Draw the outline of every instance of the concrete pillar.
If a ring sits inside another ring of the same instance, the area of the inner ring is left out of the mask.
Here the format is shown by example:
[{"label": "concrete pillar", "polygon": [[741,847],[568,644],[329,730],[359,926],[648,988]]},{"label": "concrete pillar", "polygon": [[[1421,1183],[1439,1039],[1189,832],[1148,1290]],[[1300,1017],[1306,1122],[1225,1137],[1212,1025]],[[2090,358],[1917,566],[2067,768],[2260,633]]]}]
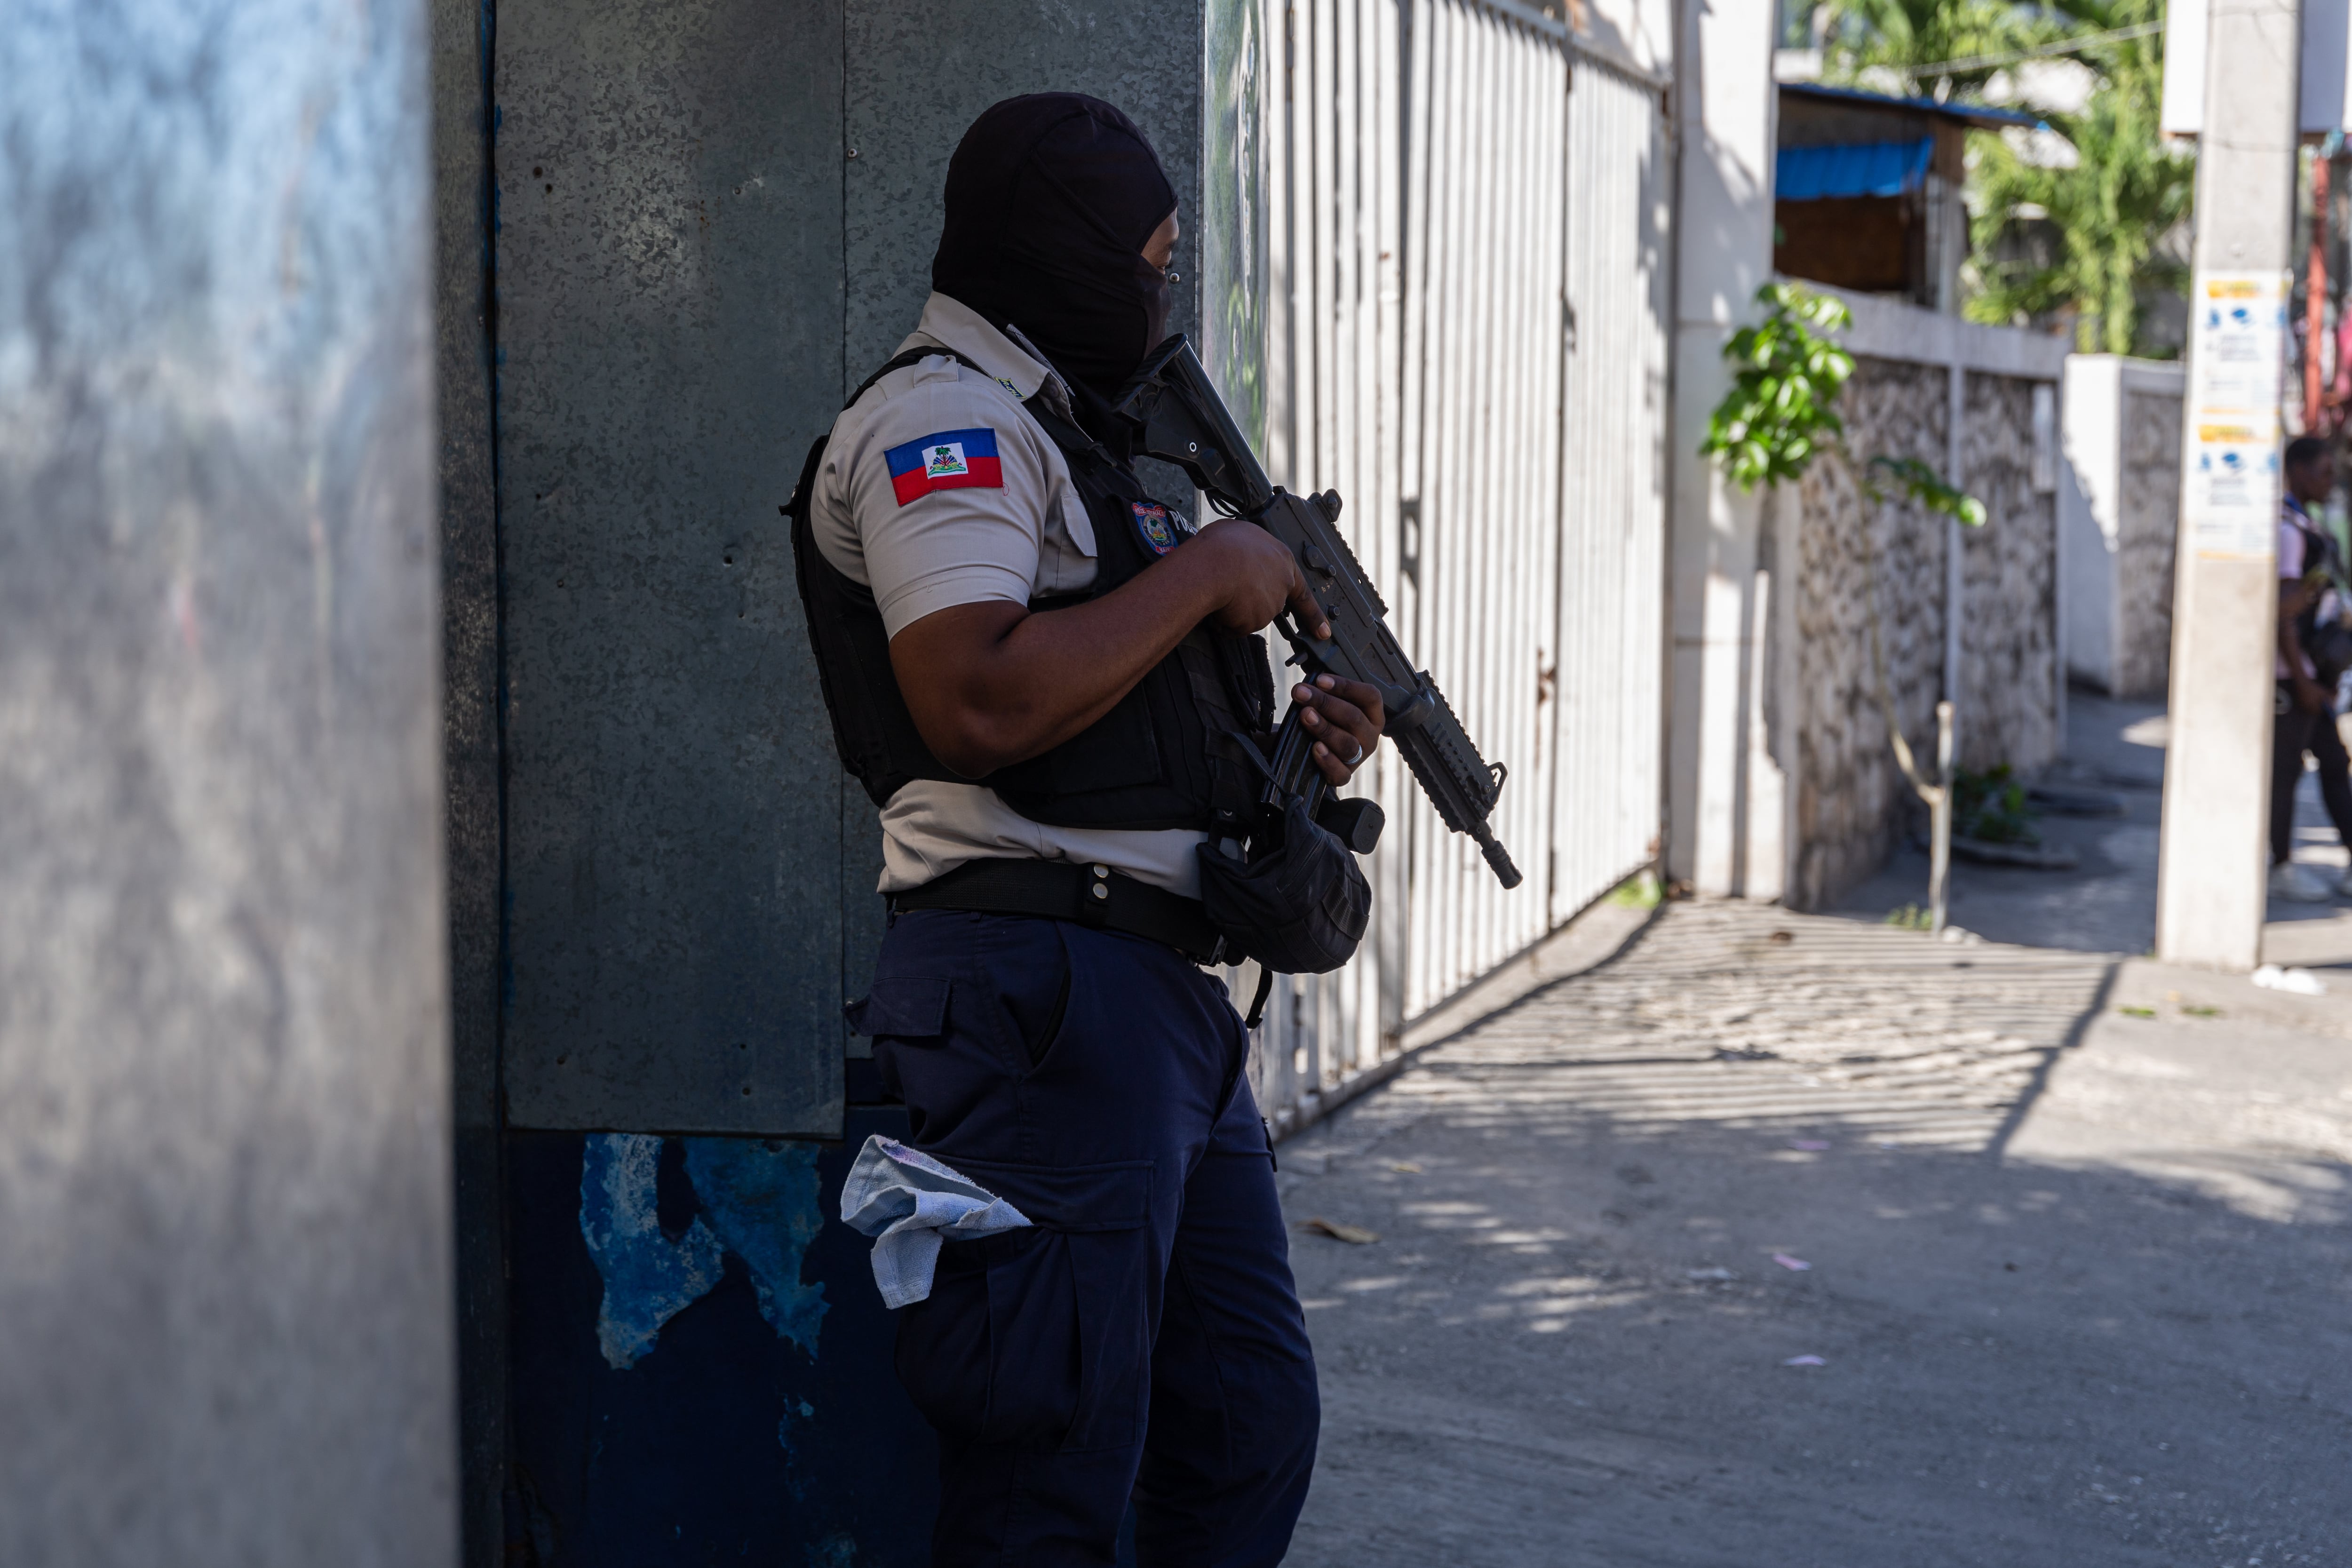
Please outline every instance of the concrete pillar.
[{"label": "concrete pillar", "polygon": [[[2179,552],[2178,507],[2179,426],[2186,375],[2180,363],[2076,353],[2065,361],[2063,426],[2066,461],[2059,495],[2064,657],[2069,672],[2115,696],[2141,697],[2163,692],[2168,668],[2173,571]],[[2168,472],[2150,473],[2151,449],[2162,449]]]},{"label": "concrete pillar", "polygon": [[1780,818],[1777,794],[1750,802],[1751,760],[1758,755],[1750,716],[1768,627],[1759,591],[1761,495],[1741,495],[1698,450],[1708,417],[1730,383],[1720,352],[1731,330],[1753,317],[1752,297],[1770,276],[1776,94],[1771,69],[1776,9],[1769,0],[1688,0],[1682,7],[1677,92],[1679,183],[1671,531],[1673,658],[1668,747],[1668,875],[1711,895],[1746,892],[1751,880],[1779,890],[1781,868],[1751,866],[1750,817]]},{"label": "concrete pillar", "polygon": [[0,1563],[61,1568],[438,1568],[456,1560],[447,969],[443,882],[425,9],[414,0],[352,8],[290,0],[33,0],[0,30]]},{"label": "concrete pillar", "polygon": [[502,839],[499,699],[499,651],[497,510],[489,246],[491,149],[489,85],[495,9],[479,0],[430,0],[443,657],[443,719],[452,1036],[452,1087],[462,1490],[460,1510],[467,1563],[499,1563],[505,1541],[503,1460],[509,1394],[507,1272],[500,1190],[499,1045],[500,990]]},{"label": "concrete pillar", "polygon": [[2067,358],[2063,384],[2063,425],[2069,481],[2061,488],[2059,559],[2064,586],[2060,604],[2060,623],[2066,648],[2063,669],[2111,692],[2116,689],[2116,622],[2115,555],[2119,533],[2124,360],[2118,355],[2074,354]]},{"label": "concrete pillar", "polygon": [[[2183,485],[2160,866],[2158,953],[2167,960],[2246,970],[2258,962],[2264,910],[2265,826],[2276,600],[2274,548],[2282,331],[2269,331],[2266,348],[2244,334],[2231,352],[2266,353],[2267,364],[2230,363],[2210,325],[2241,306],[2284,316],[2292,232],[2295,168],[2298,10],[2294,0],[2214,0],[2207,38],[2205,113],[2197,180],[2189,390],[2183,444]],[[2247,471],[2234,481],[2221,477],[2232,458]]]}]

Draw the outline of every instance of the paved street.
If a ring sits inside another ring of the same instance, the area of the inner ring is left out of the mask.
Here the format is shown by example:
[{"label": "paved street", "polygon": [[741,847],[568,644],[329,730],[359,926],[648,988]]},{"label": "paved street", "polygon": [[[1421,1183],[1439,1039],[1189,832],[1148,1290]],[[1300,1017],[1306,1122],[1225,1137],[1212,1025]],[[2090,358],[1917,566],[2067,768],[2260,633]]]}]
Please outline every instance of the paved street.
[{"label": "paved street", "polygon": [[[1747,905],[1671,904],[1610,962],[1549,985],[1421,1058],[1403,1076],[1281,1147],[1281,1178],[1327,1401],[1321,1468],[1291,1562],[1306,1568],[1652,1564],[1790,1567],[2352,1563],[2352,985],[2316,1000],[2255,990],[2247,981],[2076,952],[1941,942],[1891,928]],[[1303,1228],[1316,1217],[1379,1233],[1356,1246]]]}]

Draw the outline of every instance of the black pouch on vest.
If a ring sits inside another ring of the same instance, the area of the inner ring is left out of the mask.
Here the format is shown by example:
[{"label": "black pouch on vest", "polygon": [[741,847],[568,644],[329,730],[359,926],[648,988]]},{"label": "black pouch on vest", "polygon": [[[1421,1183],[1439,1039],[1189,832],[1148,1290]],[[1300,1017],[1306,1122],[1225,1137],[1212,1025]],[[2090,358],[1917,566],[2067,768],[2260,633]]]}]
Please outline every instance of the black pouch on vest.
[{"label": "black pouch on vest", "polygon": [[2332,689],[2347,668],[2352,668],[2352,629],[2338,622],[2317,627],[2315,634],[2305,641],[2305,650],[2314,663],[2321,684]]},{"label": "black pouch on vest", "polygon": [[1202,900],[1210,920],[1232,946],[1269,971],[1283,973],[1323,973],[1341,967],[1353,954],[1368,925],[1371,892],[1355,857],[1334,835],[1313,821],[1303,800],[1294,799],[1286,812],[1280,845],[1264,847],[1247,862],[1234,860],[1209,842],[1197,848]]}]

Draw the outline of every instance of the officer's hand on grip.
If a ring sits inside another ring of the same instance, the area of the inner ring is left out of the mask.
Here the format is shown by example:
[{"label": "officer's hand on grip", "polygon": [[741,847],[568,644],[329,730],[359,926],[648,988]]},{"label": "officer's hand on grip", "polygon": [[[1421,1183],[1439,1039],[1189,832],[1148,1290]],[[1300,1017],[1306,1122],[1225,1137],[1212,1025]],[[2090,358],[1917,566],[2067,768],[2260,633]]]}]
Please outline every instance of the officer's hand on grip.
[{"label": "officer's hand on grip", "polygon": [[1385,716],[1378,689],[1370,684],[1345,679],[1327,673],[1292,689],[1292,702],[1300,709],[1301,723],[1316,739],[1312,752],[1316,764],[1334,788],[1344,785],[1377,744],[1384,730]]},{"label": "officer's hand on grip", "polygon": [[1227,519],[1209,524],[1183,547],[1208,558],[1206,563],[1222,595],[1215,616],[1226,628],[1252,635],[1266,626],[1286,609],[1294,613],[1299,625],[1310,628],[1318,638],[1328,637],[1329,628],[1289,550],[1265,529],[1247,521]]}]

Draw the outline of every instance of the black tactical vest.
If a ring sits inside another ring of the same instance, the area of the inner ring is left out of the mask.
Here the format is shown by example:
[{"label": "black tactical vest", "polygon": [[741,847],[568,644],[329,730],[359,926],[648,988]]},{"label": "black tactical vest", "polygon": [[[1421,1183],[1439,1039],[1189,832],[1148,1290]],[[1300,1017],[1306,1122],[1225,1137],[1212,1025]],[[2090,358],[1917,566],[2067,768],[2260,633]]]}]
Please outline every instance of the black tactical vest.
[{"label": "black tactical vest", "polygon": [[[913,778],[982,784],[1031,821],[1066,827],[1208,830],[1237,824],[1251,814],[1264,774],[1273,721],[1272,674],[1261,642],[1204,620],[1097,722],[1045,753],[973,780],[954,773],[934,757],[913,723],[890,664],[887,635],[872,592],[833,567],[815,545],[809,513],[829,434],[814,442],[786,513],[791,519],[797,576],[823,690],[842,760],[878,806]],[[1050,610],[1110,593],[1182,542],[1191,525],[1147,494],[1124,452],[1097,440],[1033,398],[1024,407],[1062,450],[1096,536],[1097,574],[1082,595],[1034,601],[1032,610]],[[924,347],[898,356],[877,371],[849,400],[853,405],[883,374],[934,355],[971,363],[949,350]]]}]

